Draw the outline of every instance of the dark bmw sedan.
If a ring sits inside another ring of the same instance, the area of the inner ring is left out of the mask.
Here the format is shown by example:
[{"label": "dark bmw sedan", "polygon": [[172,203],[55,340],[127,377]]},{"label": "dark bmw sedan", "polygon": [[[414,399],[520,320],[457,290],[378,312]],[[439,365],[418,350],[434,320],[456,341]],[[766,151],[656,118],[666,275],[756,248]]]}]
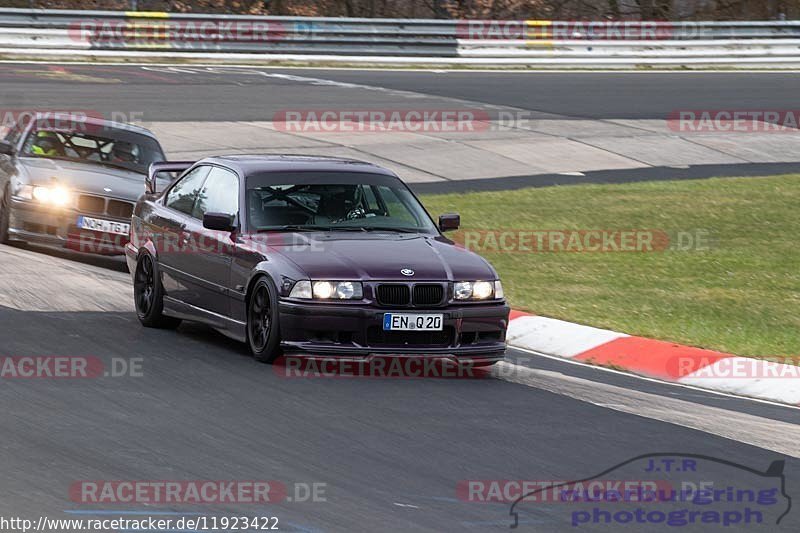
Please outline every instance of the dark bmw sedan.
[{"label": "dark bmw sedan", "polygon": [[[151,166],[146,193],[135,207],[130,241],[125,252],[133,278],[135,304],[141,324],[150,327],[175,327],[182,318],[205,323],[247,344],[258,361],[271,362],[283,352],[362,359],[384,355],[440,357],[477,366],[491,364],[503,358],[509,311],[497,273],[486,260],[448,240],[442,232],[459,228],[457,214],[442,215],[437,226],[408,187],[392,171],[360,161],[302,156],[233,156],[208,158],[193,164],[157,163]],[[185,171],[164,191],[156,191],[156,177],[161,171]]]}]

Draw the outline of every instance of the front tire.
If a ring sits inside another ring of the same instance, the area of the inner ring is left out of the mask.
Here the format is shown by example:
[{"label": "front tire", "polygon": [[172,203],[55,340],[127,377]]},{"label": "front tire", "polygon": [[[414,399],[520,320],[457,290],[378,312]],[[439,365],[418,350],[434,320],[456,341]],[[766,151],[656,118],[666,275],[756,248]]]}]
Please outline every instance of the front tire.
[{"label": "front tire", "polygon": [[0,200],[0,244],[6,244],[9,240],[10,211],[10,190],[7,185]]},{"label": "front tire", "polygon": [[274,289],[267,279],[263,277],[256,282],[251,291],[247,309],[247,341],[250,350],[256,360],[265,363],[272,363],[280,354],[280,338],[277,297]]},{"label": "front tire", "polygon": [[138,318],[143,326],[153,328],[175,328],[181,323],[180,319],[163,315],[163,289],[156,263],[148,253],[142,252],[138,258],[134,278],[134,300]]}]

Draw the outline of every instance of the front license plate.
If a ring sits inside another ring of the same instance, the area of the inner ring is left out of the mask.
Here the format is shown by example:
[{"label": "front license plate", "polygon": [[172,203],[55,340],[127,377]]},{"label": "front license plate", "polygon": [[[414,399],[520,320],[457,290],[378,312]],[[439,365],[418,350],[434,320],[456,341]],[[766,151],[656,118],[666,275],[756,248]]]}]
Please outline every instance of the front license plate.
[{"label": "front license plate", "polygon": [[383,330],[388,331],[441,331],[443,328],[443,314],[421,314],[399,313],[385,313],[383,321]]},{"label": "front license plate", "polygon": [[79,228],[108,233],[122,235],[128,235],[130,230],[130,225],[126,223],[122,223],[83,216],[78,216],[77,225]]}]

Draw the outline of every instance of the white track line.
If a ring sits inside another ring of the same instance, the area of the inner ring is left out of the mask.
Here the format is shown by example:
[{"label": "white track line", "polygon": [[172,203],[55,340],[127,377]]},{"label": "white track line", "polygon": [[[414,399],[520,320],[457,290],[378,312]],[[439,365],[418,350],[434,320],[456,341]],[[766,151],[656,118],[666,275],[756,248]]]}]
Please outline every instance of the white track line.
[{"label": "white track line", "polygon": [[499,379],[547,391],[605,408],[701,431],[800,459],[800,425],[771,419],[625,388],[549,371],[532,369],[509,363],[501,362],[492,367],[492,375]]},{"label": "white track line", "polygon": [[550,355],[525,348],[512,345],[508,345],[511,349],[527,353],[567,364],[575,365],[595,370],[624,376],[640,380],[669,386],[682,388],[713,395],[725,397],[739,400],[743,400],[800,411],[800,406],[797,406],[763,399],[744,396],[708,389],[686,384],[666,381],[598,365],[594,365],[581,361]]}]

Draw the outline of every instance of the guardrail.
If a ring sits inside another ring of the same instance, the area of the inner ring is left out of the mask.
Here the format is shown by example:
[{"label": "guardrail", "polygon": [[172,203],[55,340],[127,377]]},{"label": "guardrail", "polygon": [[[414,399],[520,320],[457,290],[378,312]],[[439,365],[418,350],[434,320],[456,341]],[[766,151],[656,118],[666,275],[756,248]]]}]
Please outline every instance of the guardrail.
[{"label": "guardrail", "polygon": [[791,65],[800,62],[800,21],[706,22],[606,22],[434,20],[282,17],[62,10],[0,9],[0,57],[85,57],[137,59],[170,58],[229,61],[233,59],[248,61],[288,60],[363,63],[459,64],[553,66],[728,65]]}]

